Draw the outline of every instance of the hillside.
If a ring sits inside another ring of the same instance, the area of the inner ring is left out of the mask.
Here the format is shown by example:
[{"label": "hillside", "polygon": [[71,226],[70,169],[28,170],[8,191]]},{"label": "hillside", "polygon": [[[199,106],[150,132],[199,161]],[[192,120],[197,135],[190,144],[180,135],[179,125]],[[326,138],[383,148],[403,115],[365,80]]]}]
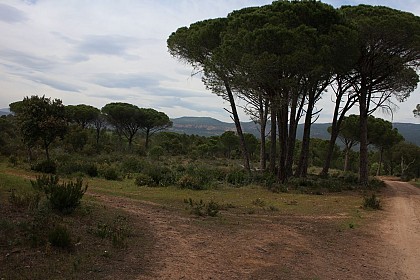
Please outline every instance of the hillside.
[{"label": "hillside", "polygon": [[[182,117],[172,119],[173,123],[173,127],[169,130],[177,133],[194,134],[202,136],[211,136],[220,135],[226,131],[235,131],[235,124],[223,122],[212,118],[206,117]],[[405,140],[420,146],[420,124],[404,123],[394,123],[393,126],[404,136]],[[326,129],[331,125],[328,123],[316,123],[312,125],[311,136],[312,138],[329,139],[330,136]],[[258,137],[259,135],[258,126],[252,122],[245,122],[241,124],[244,132],[253,134]],[[303,124],[299,124],[297,133],[299,140],[302,136],[303,132]]]}]

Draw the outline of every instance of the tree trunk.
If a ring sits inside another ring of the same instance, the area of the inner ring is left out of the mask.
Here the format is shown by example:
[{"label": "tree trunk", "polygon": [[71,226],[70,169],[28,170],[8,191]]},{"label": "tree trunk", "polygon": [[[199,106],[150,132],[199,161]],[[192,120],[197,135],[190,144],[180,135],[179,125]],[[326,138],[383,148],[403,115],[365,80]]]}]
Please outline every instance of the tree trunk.
[{"label": "tree trunk", "polygon": [[315,103],[315,97],[312,92],[309,96],[308,101],[307,110],[305,118],[304,130],[303,135],[301,150],[298,167],[296,172],[296,176],[306,178],[307,174],[309,155],[310,135],[312,122],[312,116],[313,110]]},{"label": "tree trunk", "polygon": [[383,158],[383,150],[384,150],[381,146],[380,151],[380,156],[378,168],[376,174],[376,176],[380,176],[382,164]]},{"label": "tree trunk", "polygon": [[44,146],[46,154],[46,156],[48,163],[50,160],[49,149],[49,145],[45,140],[44,142]]},{"label": "tree trunk", "polygon": [[[289,179],[293,174],[293,166],[295,150],[296,137],[298,122],[301,112],[301,106],[298,111],[297,109],[297,105],[299,97],[299,95],[295,94],[292,99],[290,113],[289,130],[287,142],[287,148],[288,146],[287,152],[285,168],[286,168],[286,175]],[[301,104],[303,105],[303,101]]]},{"label": "tree trunk", "polygon": [[278,113],[278,122],[279,142],[280,154],[279,158],[278,175],[279,180],[284,183],[288,180],[286,169],[286,165],[285,167],[286,162],[288,147],[287,148],[288,130],[288,95],[282,99],[281,107]]},{"label": "tree trunk", "polygon": [[259,108],[260,128],[260,137],[261,141],[260,148],[260,166],[261,172],[264,172],[266,168],[266,146],[265,148],[266,142],[266,131],[268,112],[268,100],[264,100],[263,96],[261,94],[259,97]]},{"label": "tree trunk", "polygon": [[359,178],[359,183],[364,187],[368,186],[369,173],[368,166],[368,140],[367,135],[368,131],[367,124],[368,119],[367,96],[367,89],[363,82],[360,91],[359,102],[360,122],[359,126],[360,132],[360,145]]},{"label": "tree trunk", "polygon": [[150,129],[148,127],[146,130],[145,148],[147,150],[148,150],[149,144]]},{"label": "tree trunk", "polygon": [[242,151],[244,164],[244,168],[249,172],[250,172],[250,163],[249,154],[246,145],[244,137],[239,118],[237,111],[235,102],[233,94],[229,84],[227,81],[224,81],[225,88],[228,95],[228,99],[230,104],[235,125],[238,135],[240,142],[240,146]]},{"label": "tree trunk", "polygon": [[276,146],[277,138],[277,122],[276,124],[277,117],[277,113],[276,104],[271,103],[271,123],[270,142],[271,140],[270,147],[270,171],[273,175],[276,174],[276,154],[277,144]]},{"label": "tree trunk", "polygon": [[343,171],[345,172],[349,170],[349,158],[350,148],[346,147],[345,151],[344,166]]}]

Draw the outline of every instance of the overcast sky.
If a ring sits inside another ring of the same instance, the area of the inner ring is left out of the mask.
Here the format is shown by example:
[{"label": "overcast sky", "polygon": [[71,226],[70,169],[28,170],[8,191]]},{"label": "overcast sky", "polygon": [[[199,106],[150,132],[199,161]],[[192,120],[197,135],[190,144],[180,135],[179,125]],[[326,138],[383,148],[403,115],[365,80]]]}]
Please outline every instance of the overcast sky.
[{"label": "overcast sky", "polygon": [[[191,68],[171,57],[167,51],[166,42],[169,35],[178,28],[200,20],[226,16],[229,12],[249,6],[258,6],[272,3],[270,0],[92,0],[0,0],[0,108],[8,108],[9,103],[21,100],[26,96],[39,95],[61,99],[65,105],[76,104],[87,104],[100,108],[111,102],[126,102],[142,107],[150,107],[166,113],[172,118],[184,116],[209,116],[224,121],[230,121],[229,114],[222,108],[229,107],[221,99],[205,89],[199,77],[191,77]],[[388,6],[420,15],[420,0],[359,1],[329,0],[324,2],[337,7],[362,3]],[[405,103],[399,104],[400,109],[394,114],[394,122],[415,122],[412,111],[420,101],[420,88]],[[330,122],[332,102],[326,95],[318,107],[324,107],[318,122]],[[248,121],[247,117],[242,114],[242,121]],[[390,120],[391,116],[380,116]]]}]

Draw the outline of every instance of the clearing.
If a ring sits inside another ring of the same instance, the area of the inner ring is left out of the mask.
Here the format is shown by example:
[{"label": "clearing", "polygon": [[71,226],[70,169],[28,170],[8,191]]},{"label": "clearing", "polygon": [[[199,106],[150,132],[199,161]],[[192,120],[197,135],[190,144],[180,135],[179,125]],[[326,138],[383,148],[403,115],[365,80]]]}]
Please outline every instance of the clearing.
[{"label": "clearing", "polygon": [[[420,268],[417,264],[420,259],[419,217],[420,213],[420,189],[406,183],[386,180],[388,186],[383,192],[384,211],[374,213],[365,218],[369,221],[360,227],[343,229],[337,227],[337,221],[343,218],[339,215],[324,216],[314,215],[235,215],[224,220],[224,225],[220,227],[220,222],[191,216],[184,216],[169,210],[159,204],[100,194],[91,194],[107,205],[122,209],[149,223],[155,234],[156,246],[148,261],[153,267],[152,272],[146,275],[139,275],[138,279],[420,279]],[[230,216],[227,211],[223,216]]]}]

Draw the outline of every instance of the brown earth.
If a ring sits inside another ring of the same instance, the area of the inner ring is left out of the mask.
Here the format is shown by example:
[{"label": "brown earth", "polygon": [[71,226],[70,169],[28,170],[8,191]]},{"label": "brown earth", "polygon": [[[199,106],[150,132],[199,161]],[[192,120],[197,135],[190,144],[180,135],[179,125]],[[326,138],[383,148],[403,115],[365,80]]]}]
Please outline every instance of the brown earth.
[{"label": "brown earth", "polygon": [[[420,222],[420,189],[406,183],[387,181],[388,186],[383,193],[384,210],[371,215],[362,226],[354,228],[338,226],[343,218],[339,215],[322,217],[316,216],[252,215],[235,216],[227,212],[222,213],[223,219],[206,219],[183,215],[157,204],[97,194],[90,194],[106,205],[122,209],[139,219],[148,223],[154,234],[155,246],[146,256],[144,264],[126,263],[126,267],[148,264],[147,273],[138,275],[137,279],[420,279]],[[125,279],[120,271],[118,275],[109,275],[108,279]]]}]

